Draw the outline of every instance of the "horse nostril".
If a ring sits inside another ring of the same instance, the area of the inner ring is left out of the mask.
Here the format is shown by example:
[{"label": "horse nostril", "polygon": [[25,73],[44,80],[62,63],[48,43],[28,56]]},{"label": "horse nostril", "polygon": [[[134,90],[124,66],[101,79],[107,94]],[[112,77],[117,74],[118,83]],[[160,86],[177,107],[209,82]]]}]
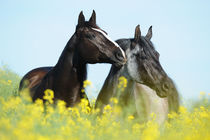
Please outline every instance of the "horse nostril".
[{"label": "horse nostril", "polygon": [[121,61],[125,59],[124,58],[123,55],[121,51],[117,51],[115,54],[115,57],[119,60]]},{"label": "horse nostril", "polygon": [[165,83],[164,83],[162,87],[164,91],[168,91],[169,89],[169,84]]}]

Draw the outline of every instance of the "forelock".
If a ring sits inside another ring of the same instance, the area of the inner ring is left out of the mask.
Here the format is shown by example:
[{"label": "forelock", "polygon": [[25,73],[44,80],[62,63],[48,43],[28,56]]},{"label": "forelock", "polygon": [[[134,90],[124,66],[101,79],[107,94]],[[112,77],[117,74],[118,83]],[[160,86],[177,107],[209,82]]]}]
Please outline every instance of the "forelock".
[{"label": "forelock", "polygon": [[131,40],[129,39],[120,39],[116,40],[116,41],[123,50],[126,51],[130,46]]}]

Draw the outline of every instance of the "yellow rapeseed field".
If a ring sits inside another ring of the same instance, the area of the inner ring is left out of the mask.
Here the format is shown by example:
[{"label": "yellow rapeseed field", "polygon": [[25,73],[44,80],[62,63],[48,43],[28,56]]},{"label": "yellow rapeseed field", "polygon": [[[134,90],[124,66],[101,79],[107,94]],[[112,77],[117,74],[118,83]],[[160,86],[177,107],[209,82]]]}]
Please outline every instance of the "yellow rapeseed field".
[{"label": "yellow rapeseed field", "polygon": [[[22,140],[26,139],[33,140],[60,140],[64,139],[77,140],[81,139],[92,140],[108,140],[112,139],[117,140],[133,140],[137,139],[148,140],[160,139],[173,140],[179,140],[183,139],[192,140],[194,139],[199,140],[210,140],[210,122],[209,99],[209,94],[201,93],[200,101],[194,101],[190,107],[181,106],[178,113],[172,113],[168,114],[169,121],[167,121],[160,126],[155,120],[156,118],[154,112],[150,116],[150,120],[140,124],[137,119],[132,114],[122,115],[122,109],[117,106],[118,102],[115,98],[111,98],[112,105],[107,105],[104,109],[103,115],[99,116],[97,114],[100,110],[91,109],[88,105],[87,100],[83,100],[76,108],[65,108],[65,102],[59,101],[54,105],[53,101],[54,95],[52,90],[46,89],[44,98],[48,101],[44,104],[42,100],[38,100],[33,104],[30,97],[29,97],[27,92],[23,92],[20,96],[17,91],[18,83],[20,78],[15,74],[9,70],[4,68],[0,68],[0,140],[8,140],[12,139],[17,140]],[[118,87],[125,87],[125,79],[121,78],[121,85]],[[91,85],[90,81],[86,81],[85,86]],[[94,106],[94,101],[91,101],[91,105]]]}]

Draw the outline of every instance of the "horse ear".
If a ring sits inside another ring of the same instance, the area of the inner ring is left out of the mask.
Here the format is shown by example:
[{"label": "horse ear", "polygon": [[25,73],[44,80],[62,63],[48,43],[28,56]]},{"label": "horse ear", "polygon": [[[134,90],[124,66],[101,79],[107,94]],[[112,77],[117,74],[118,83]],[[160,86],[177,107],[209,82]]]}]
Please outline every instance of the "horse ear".
[{"label": "horse ear", "polygon": [[151,25],[146,36],[149,40],[152,38],[152,27]]},{"label": "horse ear", "polygon": [[83,11],[81,11],[78,18],[78,26],[83,26],[85,22],[85,18],[83,14]]},{"label": "horse ear", "polygon": [[92,14],[89,20],[89,23],[92,25],[96,25],[96,14],[94,9],[92,13]]},{"label": "horse ear", "polygon": [[135,41],[138,41],[141,36],[140,25],[137,25],[135,29],[135,33],[134,38]]}]

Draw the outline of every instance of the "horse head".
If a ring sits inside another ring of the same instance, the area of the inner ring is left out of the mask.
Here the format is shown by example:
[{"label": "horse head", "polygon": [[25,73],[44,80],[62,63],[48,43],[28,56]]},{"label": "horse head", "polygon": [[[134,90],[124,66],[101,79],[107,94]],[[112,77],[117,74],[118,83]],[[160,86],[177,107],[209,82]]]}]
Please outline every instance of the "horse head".
[{"label": "horse head", "polygon": [[82,11],[80,14],[78,20],[78,22],[75,33],[78,40],[78,46],[77,48],[80,56],[86,64],[87,63],[92,63],[90,64],[99,63],[110,63],[115,65],[116,66],[122,66],[126,61],[125,53],[124,52],[117,43],[110,39],[105,31],[98,27],[96,23],[96,14],[94,10],[93,11],[92,15],[89,20],[90,21],[85,21],[85,18]]},{"label": "horse head", "polygon": [[146,85],[156,91],[157,95],[160,97],[165,97],[169,95],[167,94],[170,94],[169,90],[173,88],[174,88],[172,81],[167,75],[163,68],[162,67],[159,60],[159,54],[155,49],[152,42],[151,43],[152,33],[152,26],[150,27],[146,36],[141,36],[141,33],[139,25],[135,28],[135,32],[134,39],[123,39],[117,40],[117,42],[125,52],[127,57],[127,62],[124,66],[125,68],[125,72],[124,72],[127,77],[132,79],[138,83],[140,83]]}]

